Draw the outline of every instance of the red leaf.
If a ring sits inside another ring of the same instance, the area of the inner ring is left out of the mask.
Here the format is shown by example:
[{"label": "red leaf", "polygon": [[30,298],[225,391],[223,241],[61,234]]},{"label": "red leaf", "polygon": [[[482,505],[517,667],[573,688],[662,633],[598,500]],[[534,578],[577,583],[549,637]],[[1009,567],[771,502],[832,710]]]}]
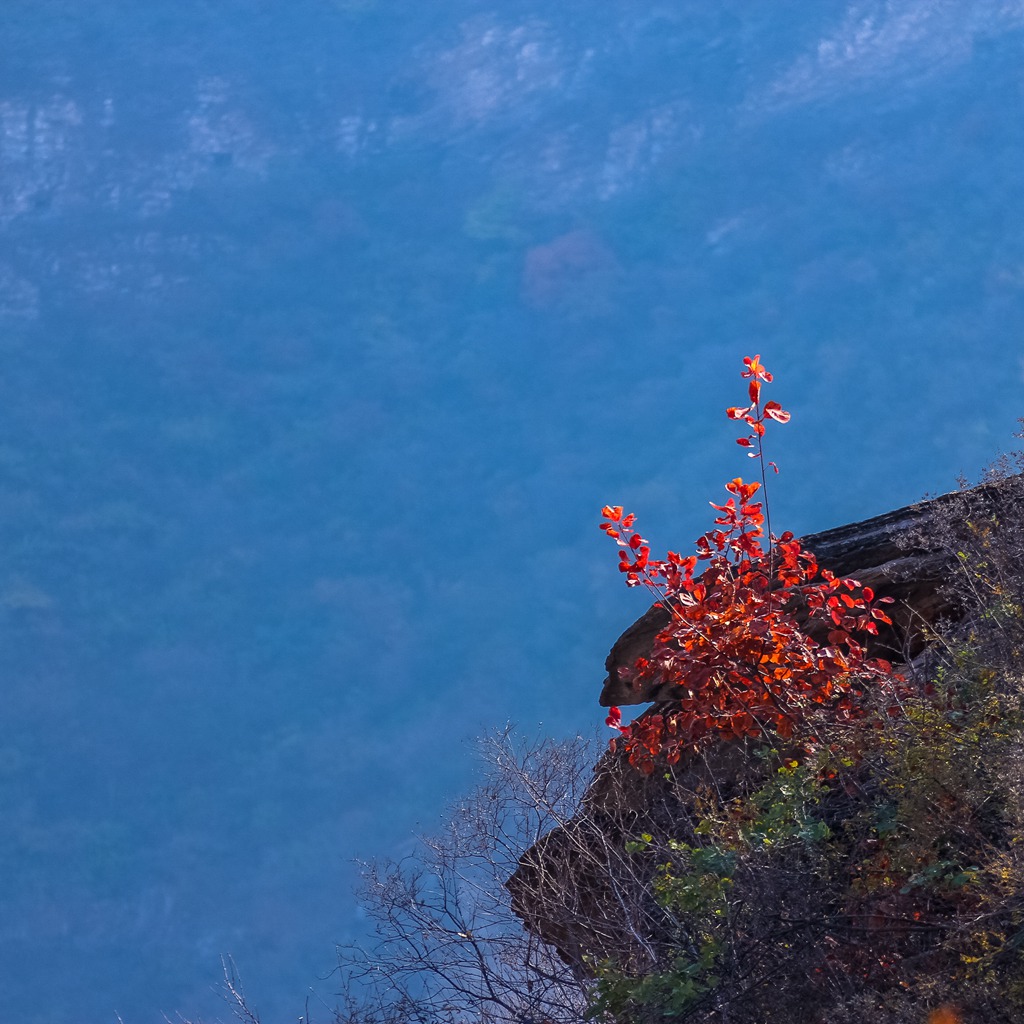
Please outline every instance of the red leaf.
[{"label": "red leaf", "polygon": [[744,378],[750,378],[759,379],[769,383],[773,380],[772,376],[764,367],[760,362],[760,356],[756,355],[753,357],[744,357],[743,361],[747,369],[740,374]]}]

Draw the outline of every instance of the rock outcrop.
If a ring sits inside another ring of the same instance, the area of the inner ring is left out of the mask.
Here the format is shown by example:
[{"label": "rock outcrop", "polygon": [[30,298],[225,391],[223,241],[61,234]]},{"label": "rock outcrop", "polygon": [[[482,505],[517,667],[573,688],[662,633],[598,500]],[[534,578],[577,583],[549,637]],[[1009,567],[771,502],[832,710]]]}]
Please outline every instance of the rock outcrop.
[{"label": "rock outcrop", "polygon": [[[651,894],[650,879],[637,874],[637,859],[625,855],[626,842],[647,831],[668,836],[682,817],[692,818],[697,795],[711,785],[725,800],[744,774],[744,752],[737,744],[717,744],[671,767],[644,777],[615,752],[602,757],[576,817],[539,840],[521,857],[518,869],[507,882],[513,909],[530,931],[555,947],[563,958],[585,976],[594,960],[611,959],[642,971],[645,959],[654,959],[662,920]],[[969,610],[950,582],[963,548],[984,549],[989,531],[1024,521],[1024,476],[1010,476],[967,490],[958,491],[859,522],[802,538],[803,547],[815,553],[823,567],[872,587],[879,596],[892,596],[893,627],[873,643],[874,653],[903,665],[925,658],[930,629],[941,622],[955,622]],[[655,606],[628,628],[614,644],[606,662],[608,674],[599,698],[603,706],[655,702],[644,714],[671,709],[671,689],[662,683],[638,688],[630,683],[630,670],[638,657],[647,655],[658,632],[668,622],[664,610]]]},{"label": "rock outcrop", "polygon": [[[893,597],[893,626],[871,643],[872,655],[902,662],[917,655],[924,646],[927,629],[942,619],[955,619],[962,613],[958,602],[944,585],[956,555],[947,542],[956,522],[965,523],[973,516],[997,514],[1001,504],[1014,500],[1021,485],[1020,477],[953,492],[869,519],[800,538],[803,547],[816,555],[820,564],[841,576],[855,578],[882,596]],[[653,682],[639,687],[631,682],[632,669],[638,657],[649,655],[655,636],[670,620],[664,608],[652,607],[617,639],[606,661],[607,673],[600,696],[602,706],[632,705],[672,699],[671,689]]]}]

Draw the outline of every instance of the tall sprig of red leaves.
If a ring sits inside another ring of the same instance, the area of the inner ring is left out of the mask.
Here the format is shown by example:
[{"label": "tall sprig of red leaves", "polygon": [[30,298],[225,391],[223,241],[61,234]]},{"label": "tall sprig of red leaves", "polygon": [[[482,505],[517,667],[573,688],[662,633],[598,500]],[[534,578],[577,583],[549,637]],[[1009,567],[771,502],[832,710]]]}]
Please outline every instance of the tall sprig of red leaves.
[{"label": "tall sprig of red leaves", "polygon": [[[622,671],[636,687],[651,681],[676,687],[671,710],[644,716],[625,726],[618,708],[612,708],[606,722],[623,736],[630,762],[649,774],[658,755],[675,764],[683,752],[715,737],[727,740],[773,734],[789,739],[809,705],[825,705],[836,718],[855,717],[864,686],[893,674],[888,661],[869,658],[861,638],[891,621],[872,590],[854,579],[843,579],[821,566],[789,531],[777,537],[771,533],[766,504],[754,497],[766,493],[766,464],[762,443],[768,422],[786,424],[791,416],[776,401],[761,402],[762,385],[773,381],[757,355],[743,360],[749,405],[727,409],[727,417],[746,424],[750,432],[736,440],[760,465],[762,482],[745,483],[739,476],[725,485],[729,498],[722,504],[710,503],[716,514],[713,527],[696,540],[696,553],[684,557],[670,550],[664,559],[652,559],[650,545],[635,529],[636,517],[619,506],[604,506],[600,528],[620,546],[619,567],[630,587],[645,586],[671,615],[669,624],[656,636],[650,656]],[[820,643],[808,635],[806,623],[820,620],[827,625],[827,643]]]}]

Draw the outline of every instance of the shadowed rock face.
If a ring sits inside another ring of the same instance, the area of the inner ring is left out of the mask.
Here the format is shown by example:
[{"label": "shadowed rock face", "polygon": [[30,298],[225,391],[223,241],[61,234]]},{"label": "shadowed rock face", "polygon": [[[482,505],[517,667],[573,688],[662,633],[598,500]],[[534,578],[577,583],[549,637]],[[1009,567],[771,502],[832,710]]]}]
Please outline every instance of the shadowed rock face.
[{"label": "shadowed rock face", "polygon": [[[988,484],[966,491],[958,491],[892,511],[873,518],[804,537],[801,545],[816,555],[821,566],[845,577],[852,577],[875,590],[877,595],[895,599],[890,611],[894,624],[867,643],[872,655],[903,663],[920,653],[924,645],[924,630],[941,619],[957,619],[962,611],[943,585],[954,555],[931,527],[938,517],[968,520],[972,511],[994,513],[1005,501],[1013,501],[1022,484],[1020,476],[997,484]],[[638,658],[649,656],[656,636],[669,623],[669,615],[662,607],[653,606],[615,641],[606,661],[607,674],[600,697],[601,706],[632,705],[673,699],[672,686],[651,679],[639,684],[633,681],[633,669]],[[808,631],[813,635],[824,626],[811,626]]]},{"label": "shadowed rock face", "polygon": [[[512,896],[512,908],[530,931],[549,943],[584,976],[593,959],[613,958],[640,971],[661,940],[662,920],[651,895],[650,879],[637,873],[636,863],[624,855],[626,841],[645,831],[670,836],[693,816],[694,799],[702,787],[713,785],[725,800],[749,768],[742,746],[721,743],[684,757],[678,764],[644,777],[629,765],[621,752],[605,754],[595,768],[595,777],[575,817],[536,842],[520,859],[519,867],[506,884]],[[872,587],[881,596],[893,596],[893,627],[871,643],[872,653],[905,665],[926,650],[928,625],[961,619],[966,611],[950,585],[961,538],[967,538],[976,523],[1010,530],[1024,518],[1024,475],[956,492],[804,538],[803,547],[814,552],[823,567]],[[668,617],[661,608],[653,607],[615,642],[606,662],[608,673],[600,698],[603,706],[655,702],[644,714],[672,709],[671,688],[662,683],[634,689],[627,680],[637,657],[647,654]]]},{"label": "shadowed rock face", "polygon": [[655,900],[652,885],[657,867],[649,860],[630,856],[626,844],[646,831],[662,837],[678,835],[679,822],[688,820],[698,794],[712,784],[722,792],[723,781],[742,777],[744,752],[738,745],[721,745],[684,756],[682,762],[654,775],[644,775],[629,766],[621,752],[606,752],[594,768],[594,778],[573,819],[539,839],[520,859],[518,868],[506,883],[513,909],[530,931],[552,946],[580,977],[592,976],[593,961],[613,960],[640,973],[653,968],[662,947],[671,939],[671,922]]}]

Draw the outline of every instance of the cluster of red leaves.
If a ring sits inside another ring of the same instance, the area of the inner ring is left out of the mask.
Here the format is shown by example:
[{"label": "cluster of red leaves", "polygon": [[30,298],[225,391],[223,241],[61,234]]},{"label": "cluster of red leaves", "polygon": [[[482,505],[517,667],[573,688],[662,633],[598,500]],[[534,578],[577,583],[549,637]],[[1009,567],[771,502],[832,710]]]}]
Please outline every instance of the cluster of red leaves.
[{"label": "cluster of red leaves", "polygon": [[[864,684],[891,675],[891,665],[880,659],[870,659],[859,637],[877,633],[877,624],[891,621],[871,589],[824,569],[791,533],[766,536],[763,502],[752,500],[763,485],[736,478],[725,486],[730,498],[723,504],[710,503],[717,513],[713,527],[696,541],[696,554],[684,557],[670,550],[664,559],[651,559],[649,543],[635,530],[635,515],[623,513],[622,506],[603,507],[601,529],[620,545],[619,566],[629,586],[647,586],[672,618],[657,636],[650,657],[638,659],[630,680],[637,686],[652,680],[675,685],[678,691],[670,711],[641,717],[630,726],[623,725],[620,710],[612,707],[606,723],[623,735],[631,763],[650,773],[657,755],[675,763],[684,751],[715,735],[727,740],[773,734],[789,738],[809,705],[826,705],[835,717],[856,717]],[[751,434],[737,441],[765,466],[761,441],[768,420],[786,424],[790,417],[775,401],[761,405],[761,385],[773,379],[757,357],[744,359],[750,405],[727,409],[727,415],[750,426]],[[807,624],[816,620],[827,625],[827,643],[818,642],[807,633]]]}]

